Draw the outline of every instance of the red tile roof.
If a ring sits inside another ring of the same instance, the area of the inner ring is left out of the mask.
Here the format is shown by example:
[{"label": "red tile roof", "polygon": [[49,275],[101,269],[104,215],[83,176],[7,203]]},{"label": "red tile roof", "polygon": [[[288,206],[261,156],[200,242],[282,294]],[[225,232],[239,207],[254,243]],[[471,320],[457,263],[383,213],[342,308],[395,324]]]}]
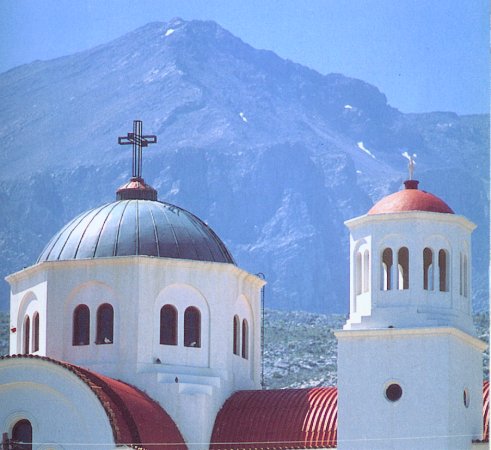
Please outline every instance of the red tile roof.
[{"label": "red tile roof", "polygon": [[[337,444],[337,388],[325,387],[326,388],[269,390],[257,391],[238,391],[227,400],[218,414],[215,423],[211,439],[210,450],[262,450],[335,448]],[[483,442],[489,442],[489,381],[485,381],[483,385]]]},{"label": "red tile roof", "polygon": [[241,450],[315,448],[336,448],[337,434],[337,389],[330,387],[322,388],[238,391],[227,400],[218,414],[215,423],[210,446],[210,450],[228,450],[237,449]]},{"label": "red tile roof", "polygon": [[369,215],[378,214],[382,214],[411,211],[423,211],[454,214],[453,210],[442,200],[434,195],[417,189],[418,181],[414,180],[407,180],[405,183],[405,189],[387,196],[382,199],[373,206],[368,212]]},{"label": "red tile roof", "polygon": [[[337,444],[337,388],[330,387],[321,388],[237,391],[227,400],[217,415],[211,439],[210,450],[262,450],[335,448]],[[132,386],[125,383],[68,363],[49,358],[32,355],[1,356],[0,359],[17,358],[39,359],[56,364],[70,371],[80,378],[94,393],[99,399],[107,414],[112,427],[116,444],[125,444],[133,448],[159,450],[183,450],[188,449],[177,427],[168,414],[154,401],[144,393]],[[489,380],[483,383],[483,442],[489,442]]]},{"label": "red tile roof", "polygon": [[84,368],[50,358],[31,355],[14,355],[2,357],[0,359],[16,358],[21,359],[38,359],[50,362],[66,369],[73,373],[91,389],[97,397],[106,412],[110,422],[116,444],[124,444],[143,448],[147,446],[153,450],[166,450],[170,448],[178,450],[186,450],[187,447],[176,425],[167,413],[163,410],[161,406],[144,393],[135,387],[125,383],[96,373]]}]

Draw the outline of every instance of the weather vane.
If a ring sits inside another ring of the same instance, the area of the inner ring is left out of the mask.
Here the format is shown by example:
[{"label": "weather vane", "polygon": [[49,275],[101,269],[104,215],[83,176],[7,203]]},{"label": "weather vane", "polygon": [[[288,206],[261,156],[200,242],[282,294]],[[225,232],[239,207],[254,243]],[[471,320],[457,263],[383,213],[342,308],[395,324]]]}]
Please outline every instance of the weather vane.
[{"label": "weather vane", "polygon": [[142,135],[142,120],[133,120],[133,132],[127,134],[127,136],[118,137],[118,144],[123,145],[133,145],[132,177],[135,178],[141,178],[142,172],[142,147],[146,147],[150,144],[157,143],[157,135]]},{"label": "weather vane", "polygon": [[404,157],[409,161],[408,165],[409,175],[409,180],[411,180],[413,179],[414,171],[414,167],[416,164],[415,159],[417,156],[418,155],[414,153],[411,155],[410,156],[406,150],[402,155]]}]

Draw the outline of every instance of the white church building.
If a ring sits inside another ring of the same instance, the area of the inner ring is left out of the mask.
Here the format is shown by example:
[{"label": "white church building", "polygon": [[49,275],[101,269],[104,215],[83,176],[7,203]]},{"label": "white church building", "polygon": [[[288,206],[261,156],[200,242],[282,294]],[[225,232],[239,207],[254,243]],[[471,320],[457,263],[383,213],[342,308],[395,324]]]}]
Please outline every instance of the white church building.
[{"label": "white church building", "polygon": [[49,242],[34,265],[6,277],[11,289],[10,320],[10,355],[0,357],[0,424],[3,449],[211,449],[216,450],[337,448],[341,450],[429,450],[489,448],[489,383],[482,378],[482,353],[486,345],[475,336],[471,312],[471,233],[476,226],[435,196],[419,189],[417,180],[406,180],[404,189],[378,201],[367,214],[346,222],[350,232],[350,315],[343,329],[336,332],[338,343],[338,387],[261,390],[261,292],[264,280],[239,268],[221,239],[200,219],[182,208],[157,200],[157,192],[141,178],[141,149],[157,141],[155,136],[142,136],[141,121],[134,121],[134,130],[119,142],[133,144],[133,171],[131,180],[117,191],[116,201],[83,213],[64,226]]}]

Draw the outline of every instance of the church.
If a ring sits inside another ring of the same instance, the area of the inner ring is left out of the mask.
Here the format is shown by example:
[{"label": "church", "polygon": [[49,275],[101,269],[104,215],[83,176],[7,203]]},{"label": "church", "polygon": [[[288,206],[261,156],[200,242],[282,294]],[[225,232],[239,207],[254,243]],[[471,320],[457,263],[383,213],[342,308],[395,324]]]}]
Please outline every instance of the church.
[{"label": "church", "polygon": [[476,225],[453,211],[443,200],[419,188],[419,183],[410,176],[402,190],[379,200],[365,215],[346,221],[350,234],[350,280],[349,317],[342,330],[338,330],[338,386],[302,389],[261,390],[261,293],[266,281],[238,267],[224,243],[206,223],[182,208],[158,200],[156,191],[142,179],[142,148],[157,142],[156,136],[143,134],[141,121],[134,121],[133,131],[118,141],[133,146],[132,178],[116,191],[116,201],[80,214],[54,235],[33,265],[6,277],[11,289],[10,312],[10,355],[0,357],[0,422],[3,449],[56,449],[237,450],[241,449],[438,450],[489,449],[489,383],[482,380],[482,353],[487,346],[476,337],[472,321],[471,288],[471,234]]}]

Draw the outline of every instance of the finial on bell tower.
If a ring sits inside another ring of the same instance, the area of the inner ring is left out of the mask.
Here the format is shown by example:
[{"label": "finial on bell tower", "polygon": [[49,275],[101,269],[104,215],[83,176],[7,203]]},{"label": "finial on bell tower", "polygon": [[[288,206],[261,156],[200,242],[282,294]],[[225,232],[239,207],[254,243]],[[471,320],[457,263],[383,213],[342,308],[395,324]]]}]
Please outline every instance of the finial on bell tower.
[{"label": "finial on bell tower", "polygon": [[404,157],[409,160],[408,164],[409,178],[407,179],[412,180],[413,180],[414,170],[416,164],[415,159],[417,156],[418,155],[414,153],[411,155],[410,156],[406,150],[402,155]]},{"label": "finial on bell tower", "polygon": [[133,131],[124,136],[118,137],[118,144],[123,145],[133,145],[132,172],[132,177],[130,181],[117,190],[117,200],[139,199],[148,200],[157,200],[157,191],[149,185],[146,185],[142,177],[142,147],[146,147],[150,144],[157,143],[157,135],[142,135],[142,120],[133,120]]}]

